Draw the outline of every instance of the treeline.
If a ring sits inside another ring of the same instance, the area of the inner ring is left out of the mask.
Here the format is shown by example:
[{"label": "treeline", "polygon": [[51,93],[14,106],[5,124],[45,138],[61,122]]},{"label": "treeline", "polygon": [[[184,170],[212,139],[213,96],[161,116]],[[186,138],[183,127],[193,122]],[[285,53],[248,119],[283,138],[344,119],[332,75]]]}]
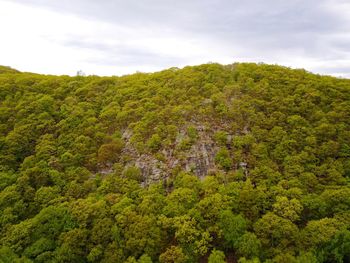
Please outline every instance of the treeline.
[{"label": "treeline", "polygon": [[[151,74],[139,73],[121,77],[75,76],[47,76],[21,72],[0,66],[0,262],[158,262],[163,263],[202,262],[277,263],[350,262],[350,80],[316,75],[300,70],[262,64],[240,63],[229,65],[210,64],[180,69],[174,68]],[[185,166],[189,151],[201,138],[198,134],[204,131],[214,142],[216,169],[211,169],[205,178],[200,178]],[[151,184],[144,177],[144,171],[135,161],[135,156],[146,155],[166,167],[170,154],[179,163],[168,169]]]}]

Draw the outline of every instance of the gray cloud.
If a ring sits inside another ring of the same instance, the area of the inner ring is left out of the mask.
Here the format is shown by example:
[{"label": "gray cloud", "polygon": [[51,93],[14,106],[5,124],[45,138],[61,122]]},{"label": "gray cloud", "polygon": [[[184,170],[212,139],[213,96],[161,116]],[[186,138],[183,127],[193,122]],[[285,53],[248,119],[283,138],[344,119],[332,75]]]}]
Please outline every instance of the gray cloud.
[{"label": "gray cloud", "polygon": [[160,67],[167,65],[182,63],[181,59],[173,56],[169,56],[157,54],[156,52],[129,46],[124,44],[110,44],[104,43],[100,41],[93,41],[85,39],[77,39],[73,38],[62,42],[62,44],[73,47],[81,49],[99,50],[101,52],[99,56],[85,60],[88,62],[93,63],[100,65],[116,65],[125,64],[133,66],[152,64],[152,65]]},{"label": "gray cloud", "polygon": [[[247,0],[243,1],[235,0],[176,0],[149,0],[145,1],[133,0],[59,0],[13,0],[19,3],[44,8],[85,18],[94,21],[100,21],[137,31],[140,27],[149,32],[150,36],[155,39],[164,35],[183,36],[181,38],[198,41],[206,41],[212,48],[235,58],[245,58],[245,60],[274,62],[299,67],[309,67],[308,70],[316,70],[321,73],[346,75],[350,70],[350,21],[346,16],[349,6],[346,1],[338,0],[292,0],[288,1],[280,0]],[[153,63],[158,67],[176,66],[187,62],[191,63],[190,58],[159,54],[140,43],[136,46],[106,44],[103,40],[87,41],[73,38],[65,41],[64,45],[86,48],[103,52],[99,59],[92,60],[99,63],[103,63],[102,59],[106,59],[105,64],[122,63],[134,65],[138,63]],[[320,61],[334,62],[332,67],[321,66]],[[300,65],[293,60],[297,58],[303,61]]]}]

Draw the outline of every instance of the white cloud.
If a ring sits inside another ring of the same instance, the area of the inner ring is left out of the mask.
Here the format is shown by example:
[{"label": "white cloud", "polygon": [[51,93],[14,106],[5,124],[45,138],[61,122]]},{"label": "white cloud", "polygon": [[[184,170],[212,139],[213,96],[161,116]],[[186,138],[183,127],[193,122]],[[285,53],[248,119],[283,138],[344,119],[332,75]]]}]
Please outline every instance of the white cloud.
[{"label": "white cloud", "polygon": [[103,24],[97,24],[68,15],[63,15],[53,12],[6,2],[0,2],[0,19],[2,38],[0,45],[0,52],[1,64],[9,65],[20,70],[44,73],[61,74],[73,74],[82,67],[84,67],[84,60],[88,54],[82,50],[61,45],[57,40],[63,39],[69,35],[73,35],[78,38],[82,37],[87,33],[97,31],[98,27],[103,27]]},{"label": "white cloud", "polygon": [[[0,25],[8,25],[2,28],[2,40],[0,44],[0,64],[9,65],[22,71],[29,71],[50,74],[75,74],[79,69],[88,74],[111,75],[118,75],[130,73],[137,71],[150,71],[159,70],[165,67],[182,66],[189,64],[204,63],[215,58],[209,51],[205,42],[182,37],[171,31],[166,34],[157,31],[157,28],[140,28],[120,26],[110,23],[93,20],[89,20],[68,14],[61,14],[53,11],[0,1]],[[171,61],[176,61],[179,65],[173,65]],[[145,54],[149,55],[145,58],[141,58]]]}]

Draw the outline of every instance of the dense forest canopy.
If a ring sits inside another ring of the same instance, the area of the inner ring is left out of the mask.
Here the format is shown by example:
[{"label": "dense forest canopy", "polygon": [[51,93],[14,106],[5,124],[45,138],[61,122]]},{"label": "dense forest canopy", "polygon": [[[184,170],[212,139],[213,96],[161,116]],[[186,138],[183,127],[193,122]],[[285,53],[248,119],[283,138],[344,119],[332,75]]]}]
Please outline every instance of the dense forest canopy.
[{"label": "dense forest canopy", "polygon": [[6,67],[0,67],[0,262],[152,262],[169,263],[196,262],[283,263],[350,262],[350,80],[312,74],[305,71],[263,64],[238,63],[230,65],[208,64],[180,69],[174,68],[155,73],[140,73],[119,77],[75,76],[50,76],[19,72]]}]

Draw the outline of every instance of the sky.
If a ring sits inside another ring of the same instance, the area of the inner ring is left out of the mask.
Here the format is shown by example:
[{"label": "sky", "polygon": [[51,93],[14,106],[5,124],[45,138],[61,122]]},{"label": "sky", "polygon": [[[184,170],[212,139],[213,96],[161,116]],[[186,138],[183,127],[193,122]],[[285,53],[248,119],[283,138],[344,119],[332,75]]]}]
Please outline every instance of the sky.
[{"label": "sky", "polygon": [[260,62],[283,65],[294,68],[303,68],[311,72],[350,78],[350,0],[174,0],[0,0],[0,64],[24,71],[46,74],[67,75],[74,75],[80,70],[89,75],[122,75],[137,72],[151,72],[173,67],[179,67],[214,62],[229,64],[236,62]]}]

